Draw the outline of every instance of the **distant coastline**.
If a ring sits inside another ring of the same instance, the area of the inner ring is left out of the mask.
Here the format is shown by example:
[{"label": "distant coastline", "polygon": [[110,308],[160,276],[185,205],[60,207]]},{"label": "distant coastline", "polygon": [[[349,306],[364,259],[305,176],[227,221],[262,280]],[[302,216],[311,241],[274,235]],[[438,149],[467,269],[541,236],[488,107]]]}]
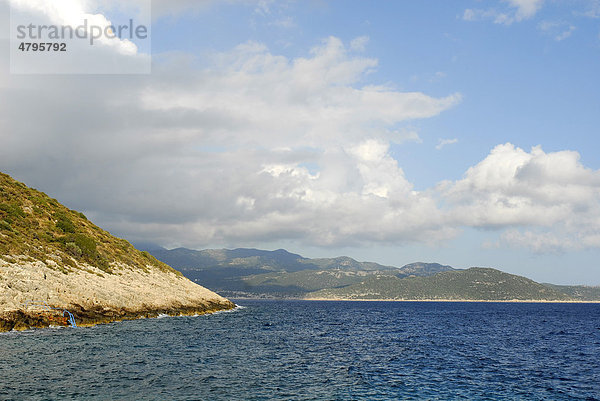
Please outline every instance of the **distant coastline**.
[{"label": "distant coastline", "polygon": [[169,250],[155,246],[144,249],[163,262],[180,270],[186,277],[226,297],[241,299],[320,299],[353,300],[363,299],[378,300],[401,300],[418,301],[422,300],[491,301],[501,300],[569,302],[581,302],[600,301],[600,287],[557,285],[537,282],[522,276],[506,273],[496,269],[477,267],[460,269],[444,264],[428,262],[415,262],[399,267],[382,265],[372,262],[361,262],[346,256],[331,258],[310,259],[283,249],[272,251],[244,248],[195,250],[180,248]]},{"label": "distant coastline", "polygon": [[580,304],[600,304],[600,301],[569,300],[520,300],[516,299],[510,300],[483,300],[461,299],[363,299],[341,298],[304,298],[305,301],[341,301],[345,302],[352,301],[377,302],[441,302],[448,303],[452,302],[457,303],[461,302],[478,303],[546,303],[569,304],[573,303]]},{"label": "distant coastline", "polygon": [[288,297],[284,298],[266,297],[228,297],[231,299],[242,301],[246,300],[257,301],[316,301],[349,302],[359,301],[360,302],[409,302],[413,303],[418,302],[427,302],[432,303],[436,302],[445,303],[459,303],[463,302],[474,303],[545,303],[568,304],[600,304],[600,300],[521,300],[517,299],[507,300],[484,300],[462,299],[381,299],[373,298],[365,299],[343,298],[314,298]]}]

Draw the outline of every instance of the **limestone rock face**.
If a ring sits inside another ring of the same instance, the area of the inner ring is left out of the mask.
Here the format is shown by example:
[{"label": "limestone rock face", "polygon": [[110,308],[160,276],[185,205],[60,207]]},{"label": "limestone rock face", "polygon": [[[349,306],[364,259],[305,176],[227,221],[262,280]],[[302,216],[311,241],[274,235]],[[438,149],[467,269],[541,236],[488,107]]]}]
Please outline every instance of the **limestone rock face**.
[{"label": "limestone rock face", "polygon": [[126,241],[113,236],[93,224],[81,213],[68,209],[46,195],[17,182],[7,175],[0,173],[0,331],[19,330],[30,328],[69,325],[68,313],[72,314],[78,326],[166,314],[171,315],[190,315],[207,313],[236,307],[233,303],[211,291],[192,282],[175,270],[146,253],[139,251]]},{"label": "limestone rock face", "polygon": [[144,317],[154,317],[160,314],[177,315],[202,314],[235,307],[233,303],[213,292],[192,282],[178,274],[158,270],[146,272],[132,269],[122,266],[118,274],[107,274],[92,266],[87,266],[86,270],[81,270],[67,274],[51,268],[39,261],[11,263],[0,261],[0,331],[57,325],[67,325],[68,321],[63,314],[66,309],[73,314],[78,325],[89,325],[125,319]]}]

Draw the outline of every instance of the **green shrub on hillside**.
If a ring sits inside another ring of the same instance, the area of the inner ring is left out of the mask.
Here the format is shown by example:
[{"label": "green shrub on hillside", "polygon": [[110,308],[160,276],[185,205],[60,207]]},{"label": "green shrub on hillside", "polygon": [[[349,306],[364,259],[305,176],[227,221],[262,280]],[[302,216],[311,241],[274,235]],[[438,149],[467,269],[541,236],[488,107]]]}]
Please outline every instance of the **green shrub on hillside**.
[{"label": "green shrub on hillside", "polygon": [[71,220],[65,215],[61,214],[57,216],[54,216],[58,218],[58,222],[56,223],[56,227],[60,229],[65,233],[75,233],[75,226]]},{"label": "green shrub on hillside", "polygon": [[31,195],[27,198],[35,205],[37,205],[41,207],[47,207],[48,205],[48,203],[46,199],[42,196]]},{"label": "green shrub on hillside", "polygon": [[25,214],[19,205],[12,203],[0,203],[0,211],[2,211],[4,215],[4,219],[11,223],[16,219],[25,217]]},{"label": "green shrub on hillside", "polygon": [[82,250],[73,242],[69,242],[64,245],[68,254],[76,258],[81,258],[83,254]]},{"label": "green shrub on hillside", "polygon": [[83,234],[70,234],[59,239],[60,242],[64,244],[64,249],[69,255],[73,256],[77,260],[86,262],[93,266],[95,266],[106,272],[111,272],[111,271],[108,261],[98,252],[96,240]]},{"label": "green shrub on hillside", "polygon": [[79,247],[84,258],[93,260],[98,256],[97,247],[95,240],[82,234],[74,234],[76,235],[69,236],[70,242],[74,243],[78,247]]},{"label": "green shrub on hillside", "polygon": [[143,255],[126,241],[112,236],[90,222],[84,214],[67,208],[45,194],[15,181],[9,176],[0,172],[0,255],[5,256],[13,255],[30,257],[43,262],[48,259],[48,255],[59,255],[63,260],[63,267],[67,267],[66,273],[72,268],[86,268],[81,264],[88,264],[101,269],[106,273],[112,274],[111,265],[114,263],[144,270],[150,265],[166,271],[172,271],[169,267],[160,263],[149,255]]},{"label": "green shrub on hillside", "polygon": [[3,220],[1,220],[0,223],[0,230],[10,231],[14,231],[13,230],[11,226],[7,221]]}]

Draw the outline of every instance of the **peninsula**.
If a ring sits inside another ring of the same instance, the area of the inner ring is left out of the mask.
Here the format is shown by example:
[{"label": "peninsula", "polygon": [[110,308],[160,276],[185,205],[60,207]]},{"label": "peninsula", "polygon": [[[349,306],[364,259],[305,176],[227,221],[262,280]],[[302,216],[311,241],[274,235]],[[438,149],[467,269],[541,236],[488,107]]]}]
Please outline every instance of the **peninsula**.
[{"label": "peninsula", "polygon": [[[0,332],[74,324],[81,326],[162,315],[196,315],[235,308],[235,304],[213,292],[187,279],[179,272],[145,252],[140,251],[125,240],[117,238],[92,223],[81,213],[69,209],[45,194],[16,181],[6,174],[0,173]],[[75,321],[68,321],[71,315]]]}]

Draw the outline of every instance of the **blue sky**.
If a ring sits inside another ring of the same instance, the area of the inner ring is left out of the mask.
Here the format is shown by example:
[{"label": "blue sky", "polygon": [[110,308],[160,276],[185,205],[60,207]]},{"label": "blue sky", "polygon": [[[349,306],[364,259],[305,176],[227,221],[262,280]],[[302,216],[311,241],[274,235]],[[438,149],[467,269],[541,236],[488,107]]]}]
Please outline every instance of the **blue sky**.
[{"label": "blue sky", "polygon": [[[207,51],[225,51],[244,41],[252,40],[266,44],[273,52],[291,57],[306,56],[317,41],[333,35],[347,42],[362,36],[369,37],[364,54],[379,59],[379,65],[363,81],[372,84],[390,83],[401,90],[420,91],[437,97],[460,91],[464,99],[456,107],[430,119],[406,122],[405,129],[417,131],[421,140],[394,144],[391,151],[416,189],[427,189],[440,181],[460,179],[468,168],[485,157],[494,146],[508,141],[526,150],[540,144],[546,152],[568,149],[579,152],[583,164],[592,169],[600,168],[599,146],[600,102],[600,20],[583,15],[599,7],[597,2],[546,2],[536,14],[528,19],[507,25],[487,20],[467,21],[463,18],[465,10],[490,7],[509,12],[514,10],[508,3],[471,1],[435,2],[382,1],[375,6],[370,1],[329,1],[268,3],[268,11],[257,10],[257,4],[213,4],[195,15],[161,20],[154,27],[154,52],[178,50],[203,56]],[[531,252],[481,249],[482,239],[495,236],[479,230],[469,230],[458,239],[440,248],[423,246],[346,248],[343,252],[378,261],[396,264],[418,259],[436,260],[465,266],[480,263],[556,282],[600,283],[597,250],[571,254],[560,253],[540,254]],[[306,249],[307,253],[331,257],[329,249]],[[436,149],[439,139],[458,139],[458,142]],[[584,265],[570,270],[575,277],[564,276],[564,265]],[[575,27],[569,38],[558,37]]]},{"label": "blue sky", "polygon": [[[464,96],[460,105],[431,119],[406,122],[405,129],[418,130],[422,142],[393,147],[392,152],[417,188],[424,189],[444,179],[458,179],[473,162],[482,158],[498,143],[510,142],[525,149],[541,144],[546,151],[578,150],[586,167],[600,169],[600,160],[597,156],[599,111],[600,25],[598,17],[584,16],[599,7],[597,3],[585,1],[545,2],[539,11],[529,19],[507,25],[488,20],[466,21],[463,17],[465,10],[489,7],[509,12],[515,9],[505,2],[454,1],[442,2],[381,1],[375,6],[367,1],[344,1],[268,2],[264,11],[254,3],[216,2],[188,15],[160,19],[154,24],[153,49],[155,53],[183,51],[201,58],[208,53],[226,51],[243,42],[254,41],[266,44],[271,51],[291,58],[308,55],[311,48],[322,39],[333,35],[347,42],[364,35],[369,38],[364,55],[378,59],[379,65],[360,83],[389,84],[403,91],[420,91],[436,97],[459,92]],[[459,144],[434,153],[433,149],[443,138],[457,138]],[[558,38],[571,27],[576,27],[568,38]]]},{"label": "blue sky", "polygon": [[[150,241],[164,246],[284,248],[311,257],[344,255],[396,266],[415,261],[434,261],[459,267],[488,266],[547,282],[600,285],[600,158],[598,152],[600,111],[600,0],[398,1],[194,1],[153,2],[152,48],[153,72],[148,76],[11,77],[3,71],[0,90],[14,96],[1,115],[11,129],[0,152],[0,169],[86,213],[100,225],[132,241]],[[106,1],[94,9],[113,20],[123,20],[127,13]],[[42,110],[44,124],[18,117],[30,107]],[[37,167],[23,161],[23,154],[38,155]],[[55,93],[70,93],[70,100],[50,101]],[[77,149],[77,155],[65,154],[63,149]],[[27,96],[34,88],[36,99]]]}]

